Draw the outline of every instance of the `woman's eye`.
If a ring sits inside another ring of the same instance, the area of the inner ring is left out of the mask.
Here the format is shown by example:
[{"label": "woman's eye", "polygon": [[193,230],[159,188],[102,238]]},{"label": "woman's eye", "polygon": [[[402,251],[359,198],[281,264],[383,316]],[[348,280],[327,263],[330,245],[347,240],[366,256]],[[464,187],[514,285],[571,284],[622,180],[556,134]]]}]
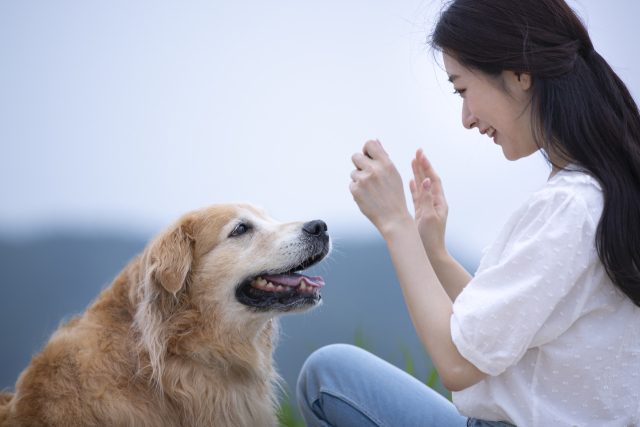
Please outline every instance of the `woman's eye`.
[{"label": "woman's eye", "polygon": [[238,236],[243,234],[247,232],[251,228],[245,224],[239,224],[232,232],[230,235],[230,237],[234,236]]},{"label": "woman's eye", "polygon": [[466,89],[462,89],[460,90],[454,90],[454,94],[457,94],[461,96],[463,92],[464,94],[465,90]]}]

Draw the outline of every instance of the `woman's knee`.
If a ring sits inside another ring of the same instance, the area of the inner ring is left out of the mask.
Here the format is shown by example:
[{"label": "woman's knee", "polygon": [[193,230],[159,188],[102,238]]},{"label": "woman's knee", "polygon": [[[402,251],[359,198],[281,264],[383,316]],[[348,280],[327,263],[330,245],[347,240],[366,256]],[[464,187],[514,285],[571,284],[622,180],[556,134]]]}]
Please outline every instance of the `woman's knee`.
[{"label": "woman's knee", "polygon": [[367,356],[369,353],[355,346],[346,344],[331,344],[315,351],[308,357],[303,366],[302,371],[310,371],[314,372],[319,371],[329,373],[333,371],[339,371],[348,365],[357,364],[357,360]]},{"label": "woman's knee", "polygon": [[300,409],[308,425],[336,425],[331,420],[337,417],[341,419],[356,419],[360,421],[349,425],[372,425],[368,417],[362,414],[362,408],[353,404],[353,397],[358,400],[357,392],[353,389],[359,383],[353,378],[363,375],[362,369],[363,361],[370,357],[374,357],[369,353],[355,346],[343,344],[333,344],[317,350],[308,357],[301,370],[297,385],[297,398]]},{"label": "woman's knee", "polygon": [[358,360],[368,356],[369,353],[355,346],[346,344],[333,344],[321,348],[312,353],[305,362],[301,370],[298,380],[298,388],[307,389],[312,388],[316,389],[325,384],[333,382],[332,379],[344,377],[346,371],[351,371],[359,365]]}]

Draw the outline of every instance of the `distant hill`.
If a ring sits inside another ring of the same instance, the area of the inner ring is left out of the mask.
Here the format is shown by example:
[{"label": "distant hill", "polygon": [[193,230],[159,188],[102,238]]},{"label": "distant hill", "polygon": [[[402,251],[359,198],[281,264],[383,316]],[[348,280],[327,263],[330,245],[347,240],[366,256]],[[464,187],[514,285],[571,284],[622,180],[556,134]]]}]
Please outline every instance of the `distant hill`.
[{"label": "distant hill", "polygon": [[[0,356],[0,389],[13,386],[19,374],[28,364],[32,355],[38,352],[61,320],[84,311],[104,287],[108,285],[132,258],[143,250],[147,242],[143,239],[129,239],[120,237],[56,235],[24,242],[0,240]],[[387,248],[382,239],[369,240],[339,239],[331,256],[308,273],[323,276],[326,284],[322,292],[323,304],[311,312],[300,315],[289,315],[281,317],[282,333],[275,357],[280,372],[293,391],[298,373],[304,361],[314,348],[336,342],[351,343],[357,340],[380,356],[403,368],[404,362],[401,348],[411,348],[418,374],[423,377],[427,368],[420,350],[421,345],[413,328]],[[474,271],[477,265],[467,266],[468,270]]]}]

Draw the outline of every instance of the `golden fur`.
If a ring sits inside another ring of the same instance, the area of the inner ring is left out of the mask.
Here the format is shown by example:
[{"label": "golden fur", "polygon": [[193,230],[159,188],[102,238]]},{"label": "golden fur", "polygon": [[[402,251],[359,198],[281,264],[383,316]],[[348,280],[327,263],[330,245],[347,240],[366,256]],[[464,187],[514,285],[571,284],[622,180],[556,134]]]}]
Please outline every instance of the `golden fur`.
[{"label": "golden fur", "polygon": [[[98,297],[85,313],[62,325],[19,377],[13,394],[0,392],[0,427],[71,426],[277,426],[276,390],[278,377],[272,366],[272,354],[277,325],[273,319],[277,311],[255,309],[239,303],[234,294],[244,279],[264,271],[290,268],[305,256],[300,241],[302,223],[281,224],[271,219],[261,210],[248,204],[217,205],[187,214],[159,234],[117,277]],[[240,221],[252,224],[252,234],[231,239],[230,235]],[[312,304],[292,310],[303,311]]]}]

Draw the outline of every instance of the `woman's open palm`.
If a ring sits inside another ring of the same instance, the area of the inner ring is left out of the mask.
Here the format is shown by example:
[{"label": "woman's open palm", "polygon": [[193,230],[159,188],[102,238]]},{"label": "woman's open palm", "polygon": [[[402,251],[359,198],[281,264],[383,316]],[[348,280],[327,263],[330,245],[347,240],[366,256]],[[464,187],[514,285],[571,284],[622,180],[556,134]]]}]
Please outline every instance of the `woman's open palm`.
[{"label": "woman's open palm", "polygon": [[416,158],[412,160],[412,166],[414,177],[410,182],[410,186],[415,212],[415,222],[428,255],[434,255],[446,249],[444,240],[448,208],[444,195],[442,183],[423,151],[419,149],[416,153]]}]

